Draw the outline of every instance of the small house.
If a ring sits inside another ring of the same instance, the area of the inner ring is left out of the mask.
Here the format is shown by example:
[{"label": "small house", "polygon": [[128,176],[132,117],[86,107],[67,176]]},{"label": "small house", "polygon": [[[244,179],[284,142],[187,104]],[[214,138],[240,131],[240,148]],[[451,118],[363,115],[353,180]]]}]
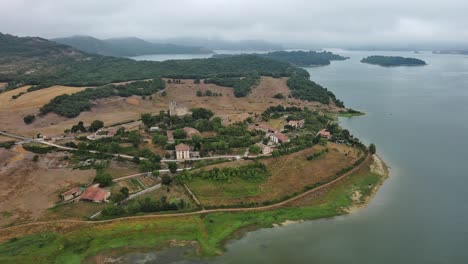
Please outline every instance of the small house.
[{"label": "small house", "polygon": [[289,120],[287,124],[288,125],[295,128],[302,128],[304,126],[305,122],[305,120],[303,119],[301,120]]},{"label": "small house", "polygon": [[318,134],[323,138],[330,139],[331,137],[331,133],[328,131],[324,129],[320,131],[319,132]]},{"label": "small house", "polygon": [[270,134],[270,140],[275,143],[278,144],[285,143],[290,141],[288,137],[285,134],[281,133],[274,133]]},{"label": "small house", "polygon": [[271,153],[272,153],[272,148],[268,146],[261,143],[259,143],[255,144],[261,148],[261,152],[263,155],[267,155]]},{"label": "small house", "polygon": [[155,126],[154,127],[150,127],[149,130],[151,132],[155,132],[159,130],[159,127]]},{"label": "small house", "polygon": [[179,160],[185,160],[190,158],[190,147],[187,145],[182,143],[175,146],[176,155],[176,159]]},{"label": "small house", "polygon": [[97,187],[88,187],[88,188],[84,190],[84,191],[80,197],[80,200],[85,201],[100,203],[107,202],[107,200],[110,196],[112,194],[108,191],[104,189]]},{"label": "small house", "polygon": [[68,201],[73,199],[79,196],[83,193],[83,190],[79,187],[78,187],[67,191],[61,194],[61,197],[63,201]]}]

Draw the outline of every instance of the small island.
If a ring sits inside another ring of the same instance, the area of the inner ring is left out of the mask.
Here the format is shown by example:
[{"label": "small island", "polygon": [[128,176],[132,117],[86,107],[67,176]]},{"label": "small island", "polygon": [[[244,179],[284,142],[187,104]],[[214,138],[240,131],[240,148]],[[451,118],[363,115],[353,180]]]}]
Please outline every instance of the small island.
[{"label": "small island", "polygon": [[374,56],[370,56],[362,59],[361,62],[385,67],[404,66],[423,66],[428,64],[424,61],[419,59],[413,58],[407,58],[399,56],[380,56],[376,55]]}]

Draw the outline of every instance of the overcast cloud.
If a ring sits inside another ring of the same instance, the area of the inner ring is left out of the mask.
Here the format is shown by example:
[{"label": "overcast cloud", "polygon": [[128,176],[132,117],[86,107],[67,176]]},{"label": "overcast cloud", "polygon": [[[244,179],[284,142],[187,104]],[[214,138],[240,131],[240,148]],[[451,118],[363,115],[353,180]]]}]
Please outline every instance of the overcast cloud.
[{"label": "overcast cloud", "polygon": [[0,32],[23,36],[38,36],[49,38],[76,35],[89,35],[101,38],[134,36],[149,39],[159,39],[179,37],[221,38],[231,40],[260,39],[278,43],[336,47],[355,45],[375,45],[386,44],[403,46],[409,44],[438,44],[442,43],[461,44],[468,44],[468,0],[427,1],[417,0],[394,0],[390,1],[368,0],[322,0],[318,1],[296,0],[166,0],[162,1],[124,0],[0,0]]}]

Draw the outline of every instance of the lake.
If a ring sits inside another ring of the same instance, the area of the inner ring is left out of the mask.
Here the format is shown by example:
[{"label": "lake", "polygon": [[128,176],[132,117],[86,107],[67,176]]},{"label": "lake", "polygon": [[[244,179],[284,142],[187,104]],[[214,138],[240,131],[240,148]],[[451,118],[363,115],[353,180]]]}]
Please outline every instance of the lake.
[{"label": "lake", "polygon": [[[198,260],[180,258],[166,262],[159,262],[157,257],[145,263],[355,263],[468,263],[468,148],[468,56],[454,55],[437,55],[426,52],[417,54],[410,52],[352,52],[340,51],[339,54],[352,57],[348,60],[333,62],[330,66],[307,68],[311,75],[311,79],[334,92],[349,107],[367,112],[366,116],[340,119],[341,125],[349,130],[367,144],[372,142],[376,144],[378,153],[390,167],[390,177],[384,184],[368,207],[350,215],[305,222],[284,227],[262,229],[246,234],[243,238],[229,242],[226,253],[214,259]],[[388,54],[421,58],[429,64],[422,67],[398,67],[388,68],[360,63],[360,59],[369,55],[390,55]]]}]

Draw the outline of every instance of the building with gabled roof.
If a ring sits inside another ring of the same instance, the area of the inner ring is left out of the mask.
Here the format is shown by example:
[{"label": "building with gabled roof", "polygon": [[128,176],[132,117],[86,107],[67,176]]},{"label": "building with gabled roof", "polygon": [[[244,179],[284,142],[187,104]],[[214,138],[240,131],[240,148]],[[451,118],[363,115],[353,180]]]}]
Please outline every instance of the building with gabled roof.
[{"label": "building with gabled roof", "polygon": [[107,202],[107,200],[110,196],[111,195],[110,191],[97,187],[92,186],[84,190],[80,197],[80,200],[99,203]]},{"label": "building with gabled roof", "polygon": [[183,143],[182,143],[175,146],[176,158],[178,160],[185,160],[190,158],[190,146]]}]

